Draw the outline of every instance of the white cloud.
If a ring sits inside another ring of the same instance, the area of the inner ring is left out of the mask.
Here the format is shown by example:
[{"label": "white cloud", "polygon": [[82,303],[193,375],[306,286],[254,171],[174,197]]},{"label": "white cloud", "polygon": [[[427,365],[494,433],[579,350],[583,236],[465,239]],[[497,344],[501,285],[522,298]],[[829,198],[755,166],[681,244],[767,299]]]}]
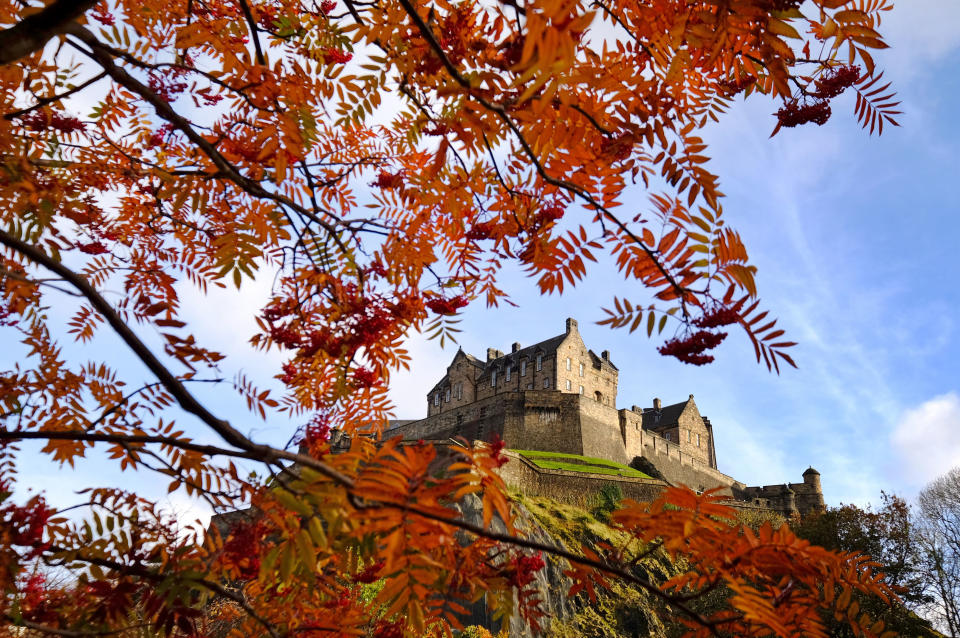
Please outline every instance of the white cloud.
[{"label": "white cloud", "polygon": [[919,485],[927,482],[956,466],[960,466],[960,397],[955,391],[933,398],[903,413],[890,436],[895,455],[902,461],[908,479]]}]

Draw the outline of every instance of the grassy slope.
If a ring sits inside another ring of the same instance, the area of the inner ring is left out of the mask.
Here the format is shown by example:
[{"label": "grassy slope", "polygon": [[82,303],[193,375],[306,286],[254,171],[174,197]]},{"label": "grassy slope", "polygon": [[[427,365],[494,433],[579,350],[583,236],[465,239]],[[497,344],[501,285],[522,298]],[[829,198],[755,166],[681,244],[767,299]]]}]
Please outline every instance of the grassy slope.
[{"label": "grassy slope", "polygon": [[652,478],[646,474],[622,464],[607,460],[594,457],[589,457],[572,454],[551,452],[524,450],[513,450],[529,460],[539,467],[546,469],[559,469],[577,472],[584,472],[638,478]]}]

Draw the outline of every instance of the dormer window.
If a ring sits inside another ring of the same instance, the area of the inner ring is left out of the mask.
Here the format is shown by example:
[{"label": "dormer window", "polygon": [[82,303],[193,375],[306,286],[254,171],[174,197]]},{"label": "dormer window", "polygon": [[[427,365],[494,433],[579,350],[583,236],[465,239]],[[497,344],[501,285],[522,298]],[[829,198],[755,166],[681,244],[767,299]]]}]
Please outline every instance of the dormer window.
[{"label": "dormer window", "polygon": [[541,371],[542,369],[542,354],[537,354],[536,357],[536,371]]},{"label": "dormer window", "polygon": [[445,402],[450,402],[451,396],[451,390],[449,387],[446,389],[445,398]]},{"label": "dormer window", "polygon": [[508,383],[511,379],[512,367],[509,363],[506,367],[505,374],[505,379]]},{"label": "dormer window", "polygon": [[433,402],[434,406],[439,406],[440,404],[440,395],[439,390],[434,396],[434,400]]},{"label": "dormer window", "polygon": [[497,376],[497,372],[498,371],[494,370],[491,373],[491,387],[495,388],[496,386]]},{"label": "dormer window", "polygon": [[527,375],[526,374],[526,364],[527,364],[526,360],[522,360],[520,364],[520,373],[522,377]]}]

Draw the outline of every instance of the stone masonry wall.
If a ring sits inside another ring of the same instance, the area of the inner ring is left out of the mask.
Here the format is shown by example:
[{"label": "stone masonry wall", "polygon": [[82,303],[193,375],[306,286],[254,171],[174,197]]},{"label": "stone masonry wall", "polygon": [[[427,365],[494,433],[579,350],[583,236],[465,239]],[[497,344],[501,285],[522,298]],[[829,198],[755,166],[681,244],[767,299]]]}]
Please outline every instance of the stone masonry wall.
[{"label": "stone masonry wall", "polygon": [[613,407],[597,401],[589,395],[577,395],[581,430],[583,455],[602,458],[626,464],[633,459],[627,455],[619,424],[617,410]]},{"label": "stone masonry wall", "polygon": [[578,396],[559,393],[551,391],[530,391],[523,393],[516,393],[512,402],[519,417],[504,424],[503,439],[509,448],[525,450],[544,450],[583,455],[583,439],[579,415]]},{"label": "stone masonry wall", "polygon": [[624,497],[643,502],[653,501],[663,490],[666,484],[655,479],[616,477],[608,475],[538,468],[518,454],[505,452],[510,460],[499,471],[506,484],[529,496],[540,496],[583,507],[590,507],[604,484],[615,484],[620,487]]}]

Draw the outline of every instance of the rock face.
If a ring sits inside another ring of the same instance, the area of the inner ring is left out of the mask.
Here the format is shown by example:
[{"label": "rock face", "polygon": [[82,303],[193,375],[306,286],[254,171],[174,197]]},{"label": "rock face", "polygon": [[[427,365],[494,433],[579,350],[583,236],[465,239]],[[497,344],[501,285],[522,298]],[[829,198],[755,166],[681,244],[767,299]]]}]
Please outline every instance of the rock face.
[{"label": "rock face", "polygon": [[[545,567],[537,573],[535,583],[542,603],[544,632],[540,635],[561,638],[600,638],[667,637],[670,633],[664,621],[670,615],[660,602],[638,588],[616,585],[611,592],[599,592],[595,602],[582,593],[572,597],[568,595],[572,582],[563,572],[571,567],[566,560],[544,555]],[[617,538],[592,512],[542,498],[519,497],[515,507],[515,524],[527,538],[577,551],[584,545],[598,551],[600,542],[617,542]],[[510,638],[532,638],[536,636],[519,615],[514,613],[506,625],[494,618],[484,600],[474,605],[469,616],[463,620],[466,625],[480,625],[495,633],[506,628]],[[641,563],[640,570],[653,580],[658,581],[669,577],[678,571],[665,557],[655,555]],[[479,523],[483,520],[479,498],[471,495],[460,504],[461,515],[470,522]],[[494,521],[494,531],[506,531],[501,521]]]}]

